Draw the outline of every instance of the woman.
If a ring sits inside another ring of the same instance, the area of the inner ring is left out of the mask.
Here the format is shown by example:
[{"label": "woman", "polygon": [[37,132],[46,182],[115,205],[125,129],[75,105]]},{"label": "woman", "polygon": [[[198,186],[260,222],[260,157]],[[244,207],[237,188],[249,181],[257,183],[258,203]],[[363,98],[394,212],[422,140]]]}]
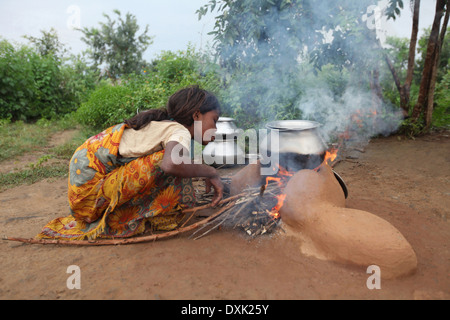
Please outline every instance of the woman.
[{"label": "woman", "polygon": [[195,202],[194,191],[191,177],[206,177],[207,193],[213,187],[215,193],[211,205],[216,206],[223,196],[223,185],[215,168],[202,164],[193,164],[189,153],[192,138],[205,145],[211,141],[211,131],[216,132],[216,123],[220,114],[220,106],[215,96],[197,86],[193,86],[178,91],[170,97],[166,108],[144,111],[129,119],[90,138],[76,150],[71,160],[69,170],[68,193],[71,215],[67,217],[55,219],[45,226],[37,238],[72,240],[119,237],[129,237],[144,232],[148,222],[154,230],[170,230],[176,227],[180,219],[175,213],[184,208],[193,206]]}]

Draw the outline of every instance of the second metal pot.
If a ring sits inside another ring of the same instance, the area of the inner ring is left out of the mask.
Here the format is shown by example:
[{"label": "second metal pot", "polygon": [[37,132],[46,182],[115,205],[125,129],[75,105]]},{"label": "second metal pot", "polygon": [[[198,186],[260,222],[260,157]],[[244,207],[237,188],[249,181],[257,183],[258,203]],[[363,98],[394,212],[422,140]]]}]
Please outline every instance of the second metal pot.
[{"label": "second metal pot", "polygon": [[274,121],[267,124],[266,127],[269,131],[267,135],[261,139],[260,146],[261,162],[263,166],[269,166],[278,171],[278,165],[289,171],[297,171],[303,169],[312,169],[321,164],[324,158],[327,147],[320,134],[319,129],[321,125],[316,122],[304,120],[283,120],[281,121]]}]

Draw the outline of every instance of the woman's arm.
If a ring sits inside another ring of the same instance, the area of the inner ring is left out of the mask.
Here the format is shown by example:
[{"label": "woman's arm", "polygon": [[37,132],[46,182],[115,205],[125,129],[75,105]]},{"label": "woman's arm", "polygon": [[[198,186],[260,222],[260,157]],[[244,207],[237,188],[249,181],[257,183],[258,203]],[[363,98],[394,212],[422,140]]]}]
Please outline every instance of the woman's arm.
[{"label": "woman's arm", "polygon": [[224,187],[216,169],[210,166],[202,164],[194,164],[188,155],[188,153],[179,143],[171,141],[166,144],[164,157],[161,164],[161,168],[165,173],[179,177],[185,178],[200,177],[207,178],[206,184],[207,188],[206,192],[210,192],[210,186],[214,187],[214,196],[212,202],[212,206],[216,206],[223,196],[223,191]]}]

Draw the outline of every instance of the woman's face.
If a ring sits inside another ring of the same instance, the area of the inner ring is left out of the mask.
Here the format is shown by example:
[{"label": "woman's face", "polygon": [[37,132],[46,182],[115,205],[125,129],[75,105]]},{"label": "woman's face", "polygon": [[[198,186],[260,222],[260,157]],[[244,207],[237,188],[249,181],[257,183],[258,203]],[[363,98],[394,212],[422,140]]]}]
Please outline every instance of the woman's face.
[{"label": "woman's face", "polygon": [[202,114],[198,111],[194,116],[194,139],[203,145],[207,145],[210,142],[214,141],[214,135],[217,129],[216,124],[220,115],[217,110],[213,110]]}]

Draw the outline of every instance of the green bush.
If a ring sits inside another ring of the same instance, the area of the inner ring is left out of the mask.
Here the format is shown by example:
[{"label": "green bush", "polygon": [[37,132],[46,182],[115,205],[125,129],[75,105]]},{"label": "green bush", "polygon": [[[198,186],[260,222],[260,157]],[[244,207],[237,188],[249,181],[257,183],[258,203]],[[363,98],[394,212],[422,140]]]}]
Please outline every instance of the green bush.
[{"label": "green bush", "polygon": [[118,85],[105,84],[98,87],[91,95],[88,101],[82,104],[75,114],[81,123],[89,128],[101,129],[118,123],[133,116],[140,111],[164,107],[171,95],[181,88],[196,84],[217,94],[220,82],[216,72],[205,58],[191,49],[174,53],[169,51],[163,53],[153,62],[152,67],[144,70],[139,75],[133,74],[123,78]]},{"label": "green bush", "polygon": [[36,54],[30,49],[26,47],[16,49],[8,42],[3,39],[0,43],[0,119],[22,120],[26,120],[32,109],[30,102],[34,101],[36,93],[33,74],[33,67],[30,62],[36,59]]},{"label": "green bush", "polygon": [[23,45],[15,47],[6,40],[0,40],[0,119],[20,120],[29,122],[43,118],[54,119],[75,111],[83,100],[84,101],[94,86],[94,76],[90,73],[86,73],[86,68],[82,61],[72,61],[74,64],[64,64],[62,60],[52,54],[42,55],[35,50]]},{"label": "green bush", "polygon": [[450,127],[450,69],[440,83],[436,85],[435,102],[435,107],[434,109],[432,123],[434,127]]},{"label": "green bush", "polygon": [[130,105],[128,102],[133,96],[134,92],[128,86],[120,86],[104,85],[95,90],[90,96],[89,100],[81,105],[76,112],[76,117],[81,124],[91,128],[104,129],[115,124],[119,123],[129,116],[134,111],[129,109]]}]

